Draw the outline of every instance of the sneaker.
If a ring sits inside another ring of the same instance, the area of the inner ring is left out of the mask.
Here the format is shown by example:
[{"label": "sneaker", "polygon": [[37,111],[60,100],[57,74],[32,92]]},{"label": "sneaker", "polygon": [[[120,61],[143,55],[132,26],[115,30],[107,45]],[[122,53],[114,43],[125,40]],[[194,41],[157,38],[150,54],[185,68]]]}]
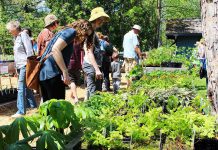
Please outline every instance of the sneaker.
[{"label": "sneaker", "polygon": [[106,92],[107,90],[108,89],[104,88],[103,87],[102,92]]},{"label": "sneaker", "polygon": [[15,114],[10,117],[15,118],[23,117],[25,115],[23,114],[19,114],[17,113]]},{"label": "sneaker", "polygon": [[29,107],[31,108],[26,108],[27,111],[32,111],[35,110],[33,111],[37,110],[37,107],[32,107],[34,108]]}]

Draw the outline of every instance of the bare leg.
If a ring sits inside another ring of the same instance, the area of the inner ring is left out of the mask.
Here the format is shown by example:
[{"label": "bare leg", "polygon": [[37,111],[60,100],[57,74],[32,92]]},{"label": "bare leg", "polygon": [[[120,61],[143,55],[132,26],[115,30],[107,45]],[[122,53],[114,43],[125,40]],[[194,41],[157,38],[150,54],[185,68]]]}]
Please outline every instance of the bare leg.
[{"label": "bare leg", "polygon": [[127,87],[128,89],[130,85],[131,84],[131,80],[130,79],[126,79]]},{"label": "bare leg", "polygon": [[70,85],[71,91],[71,96],[74,100],[73,101],[74,104],[78,102],[78,99],[76,86],[74,82],[73,81]]}]

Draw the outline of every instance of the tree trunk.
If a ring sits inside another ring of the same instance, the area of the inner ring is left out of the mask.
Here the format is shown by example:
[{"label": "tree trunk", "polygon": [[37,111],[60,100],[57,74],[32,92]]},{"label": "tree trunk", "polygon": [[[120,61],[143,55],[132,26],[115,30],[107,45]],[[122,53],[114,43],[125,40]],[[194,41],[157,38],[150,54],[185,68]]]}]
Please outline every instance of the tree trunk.
[{"label": "tree trunk", "polygon": [[157,2],[157,6],[158,12],[157,11],[158,17],[158,26],[157,28],[158,32],[157,30],[158,42],[158,47],[162,46],[162,0],[158,0]]},{"label": "tree trunk", "polygon": [[214,114],[218,114],[218,0],[201,0],[201,10],[202,24],[203,36],[205,40],[206,44],[205,48],[206,48],[207,67],[208,83],[208,95],[211,100],[212,106],[212,113]]}]

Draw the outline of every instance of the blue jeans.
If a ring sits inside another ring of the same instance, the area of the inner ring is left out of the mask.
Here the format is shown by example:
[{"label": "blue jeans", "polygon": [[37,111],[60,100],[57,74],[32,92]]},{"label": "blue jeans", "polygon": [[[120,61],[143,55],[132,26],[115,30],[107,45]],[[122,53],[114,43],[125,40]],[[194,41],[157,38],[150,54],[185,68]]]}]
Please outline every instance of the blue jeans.
[{"label": "blue jeans", "polygon": [[86,91],[86,93],[88,100],[89,98],[89,97],[93,95],[96,91],[96,79],[95,79],[96,77],[95,70],[93,66],[91,64],[84,62],[82,68],[83,66],[83,70],[86,75],[87,93]]},{"label": "blue jeans", "polygon": [[27,107],[35,108],[37,107],[34,96],[33,97],[33,92],[29,89],[27,88],[26,83],[26,68],[25,66],[17,70],[18,74],[19,74],[18,83],[18,88],[17,103],[17,107],[18,109],[17,114],[25,114],[26,112],[26,107],[29,108]]}]

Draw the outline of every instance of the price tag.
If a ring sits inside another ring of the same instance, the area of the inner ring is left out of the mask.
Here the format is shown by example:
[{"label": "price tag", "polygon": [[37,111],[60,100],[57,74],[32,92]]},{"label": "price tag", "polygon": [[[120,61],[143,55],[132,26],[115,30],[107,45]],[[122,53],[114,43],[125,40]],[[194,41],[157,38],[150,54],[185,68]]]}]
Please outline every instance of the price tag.
[{"label": "price tag", "polygon": [[8,74],[8,66],[0,66],[0,73],[3,74]]}]

